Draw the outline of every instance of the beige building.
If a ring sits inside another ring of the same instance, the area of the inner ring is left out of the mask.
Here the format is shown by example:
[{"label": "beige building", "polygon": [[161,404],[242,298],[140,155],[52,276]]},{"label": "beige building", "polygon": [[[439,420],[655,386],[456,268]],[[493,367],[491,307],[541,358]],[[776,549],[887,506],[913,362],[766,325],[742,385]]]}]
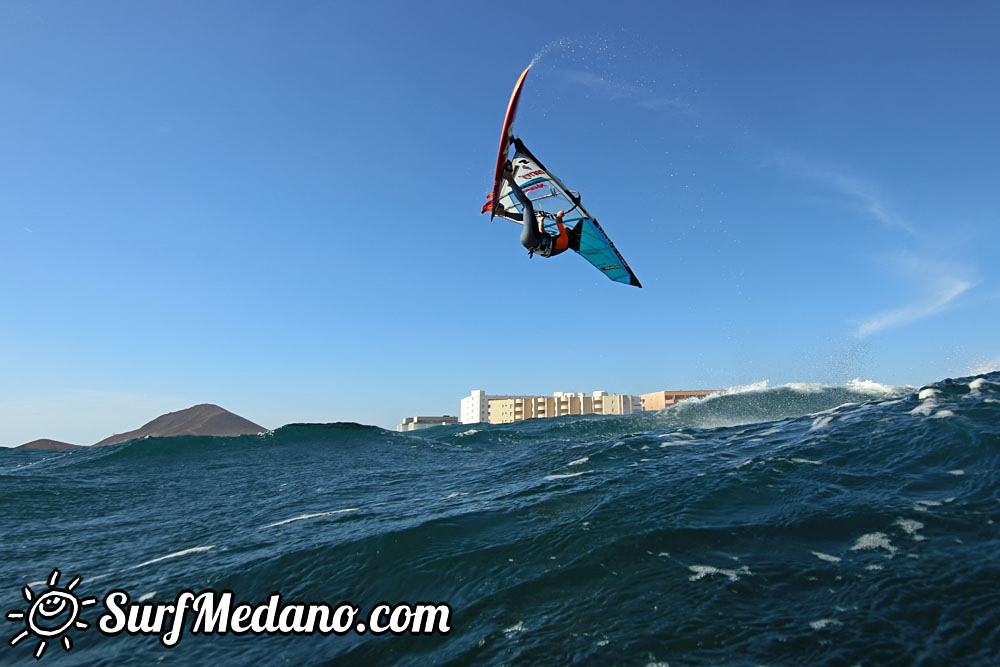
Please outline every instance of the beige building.
[{"label": "beige building", "polygon": [[532,396],[500,397],[487,399],[487,422],[494,424],[511,423],[527,419],[589,414],[620,415],[632,414],[638,407],[633,397],[628,395],[611,395],[603,391],[597,391],[590,396],[580,393],[555,392],[552,396]]},{"label": "beige building", "polygon": [[703,397],[718,391],[716,390],[698,390],[680,391],[665,390],[640,395],[641,407],[642,411],[657,411],[681,401],[694,397]]}]

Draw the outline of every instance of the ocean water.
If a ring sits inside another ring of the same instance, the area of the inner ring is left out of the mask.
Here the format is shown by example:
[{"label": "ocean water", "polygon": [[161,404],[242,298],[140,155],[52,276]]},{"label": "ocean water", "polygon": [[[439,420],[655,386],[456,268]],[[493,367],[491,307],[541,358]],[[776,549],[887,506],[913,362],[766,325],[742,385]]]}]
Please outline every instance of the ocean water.
[{"label": "ocean water", "polygon": [[[1000,665],[1000,372],[916,389],[857,382],[839,388],[804,385],[750,387],[671,407],[659,413],[620,417],[569,417],[516,424],[439,427],[406,435],[355,424],[293,425],[259,437],[146,439],[92,450],[57,452],[0,451],[0,612],[4,613],[0,663],[28,665],[42,640],[46,664],[526,664],[938,664]],[[168,649],[158,633],[105,636],[96,625],[114,588],[149,606],[175,601],[182,590],[232,592],[235,600],[261,606],[277,591],[286,603],[351,603],[365,614],[380,602],[448,604],[448,633],[200,634],[188,630]],[[72,595],[96,603],[62,614],[83,623],[54,634],[24,633],[33,602],[48,590],[66,590],[74,577]]]}]

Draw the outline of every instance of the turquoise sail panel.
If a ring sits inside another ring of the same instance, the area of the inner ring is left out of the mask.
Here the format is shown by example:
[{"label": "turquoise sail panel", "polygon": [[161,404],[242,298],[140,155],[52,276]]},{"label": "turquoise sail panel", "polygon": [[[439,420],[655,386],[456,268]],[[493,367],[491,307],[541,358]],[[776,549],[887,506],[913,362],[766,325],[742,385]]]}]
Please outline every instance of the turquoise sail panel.
[{"label": "turquoise sail panel", "polygon": [[595,220],[587,218],[584,222],[581,230],[579,254],[613,281],[629,284],[641,287],[637,279],[613,245],[597,224]]}]

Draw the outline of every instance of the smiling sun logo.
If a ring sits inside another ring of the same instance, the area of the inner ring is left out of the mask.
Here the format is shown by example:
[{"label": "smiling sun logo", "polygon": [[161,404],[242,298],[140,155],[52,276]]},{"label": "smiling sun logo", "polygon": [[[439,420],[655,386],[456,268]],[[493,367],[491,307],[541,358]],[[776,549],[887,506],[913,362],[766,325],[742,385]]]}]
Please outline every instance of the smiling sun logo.
[{"label": "smiling sun logo", "polygon": [[11,621],[24,621],[25,628],[9,640],[10,645],[14,646],[33,634],[38,640],[34,656],[36,660],[41,658],[49,642],[58,640],[61,636],[61,642],[67,653],[72,647],[72,640],[66,633],[72,628],[86,630],[90,624],[78,619],[82,608],[96,604],[97,599],[93,597],[79,598],[72,590],[81,582],[81,577],[77,576],[63,589],[58,586],[60,574],[59,569],[54,569],[48,580],[48,590],[37,594],[26,584],[22,590],[22,594],[29,606],[26,611],[14,610],[7,613],[6,618]]}]

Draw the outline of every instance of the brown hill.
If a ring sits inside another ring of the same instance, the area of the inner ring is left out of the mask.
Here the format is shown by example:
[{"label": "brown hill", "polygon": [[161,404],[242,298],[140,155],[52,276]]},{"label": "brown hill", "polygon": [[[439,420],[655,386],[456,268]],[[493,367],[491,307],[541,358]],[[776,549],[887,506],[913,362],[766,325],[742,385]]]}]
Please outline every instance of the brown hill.
[{"label": "brown hill", "polygon": [[213,404],[201,404],[186,409],[162,415],[135,430],[113,435],[98,442],[94,446],[110,445],[132,439],[147,437],[165,437],[186,435],[207,436],[232,436],[261,433],[267,429]]},{"label": "brown hill", "polygon": [[21,445],[14,448],[24,449],[47,450],[64,450],[82,448],[82,446],[54,440],[50,439],[38,439]]}]

